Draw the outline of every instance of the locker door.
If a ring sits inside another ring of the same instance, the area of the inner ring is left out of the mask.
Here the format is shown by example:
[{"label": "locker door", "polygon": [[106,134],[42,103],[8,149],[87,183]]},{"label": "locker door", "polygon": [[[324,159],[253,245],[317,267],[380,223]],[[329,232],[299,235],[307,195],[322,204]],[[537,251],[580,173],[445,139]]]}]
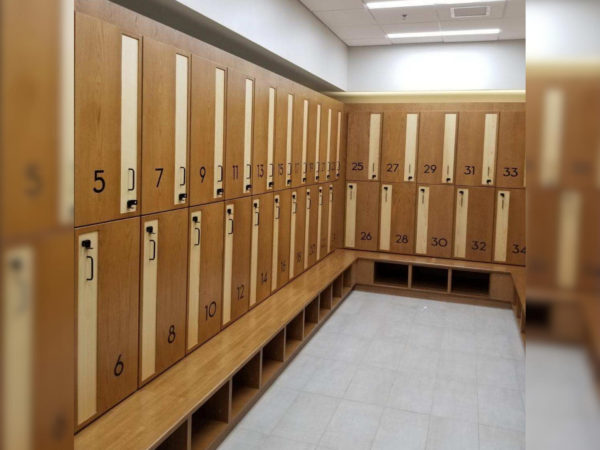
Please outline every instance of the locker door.
[{"label": "locker door", "polygon": [[519,188],[525,186],[525,111],[519,111],[517,112],[504,112],[500,113],[498,140],[498,152],[496,174],[496,186],[504,188]]},{"label": "locker door", "polygon": [[225,182],[226,188],[225,197],[231,199],[250,194],[252,189],[252,156],[253,134],[254,96],[254,79],[248,76],[230,69],[227,78],[227,107],[226,118],[227,124],[225,161],[226,159],[225,176]]},{"label": "locker door", "polygon": [[434,184],[439,183],[445,184],[454,182],[456,138],[458,115],[454,113],[430,112],[422,112],[420,116],[418,147],[417,182]]},{"label": "locker door", "polygon": [[376,219],[379,215],[379,183],[356,182],[358,183],[347,183],[346,200],[346,230],[345,235],[346,243],[346,247],[354,248],[364,250],[377,250],[378,242],[378,220]]},{"label": "locker door", "polygon": [[335,177],[336,181],[340,176],[341,170],[341,151],[342,131],[342,127],[343,113],[340,111],[336,111],[335,115],[336,117],[336,124],[335,131],[336,129],[335,142]]},{"label": "locker door", "polygon": [[341,248],[345,247],[344,237],[346,218],[345,210],[346,202],[345,198],[346,194],[345,192],[346,184],[341,180],[337,180],[334,184],[332,200],[330,201],[333,212],[332,237],[331,235],[332,249]]},{"label": "locker door", "polygon": [[384,113],[382,136],[382,154],[381,158],[382,172],[381,178],[383,182],[390,183],[406,181],[406,182],[415,181],[417,148],[419,114],[415,113],[391,112]]},{"label": "locker door", "polygon": [[317,185],[306,189],[306,216],[305,221],[306,225],[305,234],[305,258],[304,265],[305,269],[311,267],[316,263],[318,250],[320,242],[320,238],[319,234],[320,230],[319,223],[319,194]]},{"label": "locker door", "polygon": [[454,246],[454,257],[475,261],[490,262],[492,257],[494,218],[494,190],[481,187],[467,188],[459,186],[456,190],[456,200]]},{"label": "locker door", "polygon": [[274,184],[274,162],[275,128],[276,89],[270,79],[256,79],[256,92],[254,122],[253,176],[253,194],[259,194],[273,190]]},{"label": "locker door", "polygon": [[308,113],[307,144],[305,165],[306,169],[305,177],[307,185],[318,181],[317,176],[318,176],[317,169],[320,148],[321,114],[322,107],[317,98],[316,95],[311,95],[309,99]]},{"label": "locker door", "polygon": [[142,385],[163,371],[185,355],[186,318],[187,266],[186,256],[188,240],[187,233],[182,233],[182,230],[187,230],[187,211],[182,209],[153,215],[145,216],[141,219],[141,236],[140,240],[142,247],[140,254],[141,280],[140,305],[140,361],[139,384]]},{"label": "locker door", "polygon": [[189,99],[189,55],[171,46],[146,38],[143,47],[143,105],[142,146],[144,156],[142,160],[142,213],[146,214],[187,206],[188,167]]},{"label": "locker door", "polygon": [[138,359],[139,257],[140,248],[139,237],[140,218],[132,218],[75,230],[76,240],[78,272],[77,297],[77,385],[76,424],[80,426],[109,409],[137,388]]},{"label": "locker door", "polygon": [[417,219],[416,254],[425,254],[429,256],[442,257],[451,257],[452,253],[452,246],[454,207],[454,188],[451,186],[433,185],[427,186],[423,185],[418,187],[417,198]]},{"label": "locker door", "polygon": [[[319,226],[318,237],[318,247],[317,260],[320,260],[329,254],[330,244],[330,221],[331,221],[329,204],[330,196],[330,185],[324,185],[319,187],[319,214],[318,222]],[[333,190],[331,186],[331,194]]]},{"label": "locker door", "polygon": [[252,203],[250,198],[242,198],[225,203],[225,213],[224,265],[223,290],[223,325],[233,322],[247,311],[249,306],[250,284],[251,235],[252,229]]},{"label": "locker door", "polygon": [[224,146],[227,69],[192,54],[191,114],[190,161],[190,204],[195,205],[217,201],[223,198],[224,190]]},{"label": "locker door", "polygon": [[304,271],[305,263],[305,244],[306,222],[306,188],[301,188],[292,190],[291,199],[290,238],[290,280]]},{"label": "locker door", "polygon": [[123,33],[119,28],[86,15],[77,14],[75,68],[75,118],[77,125],[75,129],[75,226],[107,221],[139,214],[139,169],[141,165],[141,113],[141,38]]},{"label": "locker door", "polygon": [[[251,307],[267,298],[271,294],[272,278],[273,256],[273,233],[274,203],[273,194],[269,193],[257,197],[253,197],[253,214],[252,223],[253,229],[251,259],[251,285],[250,305]],[[254,233],[257,228],[257,235],[255,240]]]},{"label": "locker door", "polygon": [[278,191],[291,186],[292,142],[294,102],[294,97],[282,82],[279,82],[276,94],[275,132],[274,175],[274,190]]},{"label": "locker door", "polygon": [[297,92],[293,99],[292,146],[292,172],[291,176],[292,182],[292,187],[298,187],[306,182],[306,162],[308,147],[308,127],[309,105],[309,100]]},{"label": "locker door", "polygon": [[290,226],[291,204],[291,191],[285,190],[274,194],[273,231],[273,255],[272,278],[272,292],[286,284],[289,278],[290,252]]},{"label": "locker door", "polygon": [[364,181],[365,180],[376,180],[379,176],[379,164],[381,141],[382,113],[355,112],[349,114],[348,134],[347,165],[346,172],[348,180]]},{"label": "locker door", "polygon": [[521,189],[496,189],[496,206],[494,256],[494,261],[509,264],[522,265],[526,265],[526,199],[525,190]]},{"label": "locker door", "polygon": [[223,263],[224,229],[223,225],[224,209],[223,201],[200,207],[192,208],[189,215],[190,225],[189,241],[188,286],[188,315],[187,350],[190,351],[218,333],[221,329],[222,317]]},{"label": "locker door", "polygon": [[379,249],[396,253],[410,254],[414,253],[415,237],[415,221],[416,185],[413,183],[391,183],[389,184],[382,184],[381,188]]},{"label": "locker door", "polygon": [[462,112],[458,132],[456,184],[477,186],[481,185],[494,186],[496,171],[496,154],[498,119],[498,113]]}]

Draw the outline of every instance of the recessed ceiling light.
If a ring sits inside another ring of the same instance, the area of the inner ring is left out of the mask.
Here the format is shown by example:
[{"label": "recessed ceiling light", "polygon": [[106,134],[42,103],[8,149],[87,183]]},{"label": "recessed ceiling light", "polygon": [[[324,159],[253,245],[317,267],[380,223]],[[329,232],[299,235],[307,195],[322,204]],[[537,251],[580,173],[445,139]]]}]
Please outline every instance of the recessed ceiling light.
[{"label": "recessed ceiling light", "polygon": [[460,30],[437,31],[421,32],[395,33],[387,34],[387,37],[391,39],[413,38],[426,37],[439,37],[454,36],[477,35],[482,35],[499,34],[501,30],[497,28],[493,28],[489,29],[482,29]]},{"label": "recessed ceiling light", "polygon": [[487,3],[503,2],[506,0],[397,0],[393,1],[379,1],[366,3],[366,6],[370,9],[401,8],[404,7],[438,6],[460,4]]}]

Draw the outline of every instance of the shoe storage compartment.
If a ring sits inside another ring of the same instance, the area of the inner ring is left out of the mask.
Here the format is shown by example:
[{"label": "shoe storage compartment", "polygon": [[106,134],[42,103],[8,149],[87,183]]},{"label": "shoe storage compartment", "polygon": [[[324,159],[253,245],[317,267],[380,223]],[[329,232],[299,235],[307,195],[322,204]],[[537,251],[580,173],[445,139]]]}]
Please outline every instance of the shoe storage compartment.
[{"label": "shoe storage compartment", "polygon": [[304,336],[309,336],[315,328],[318,323],[319,319],[319,298],[317,297],[309,303],[305,309],[304,316]]},{"label": "shoe storage compartment", "polygon": [[431,291],[440,291],[447,292],[448,286],[448,269],[444,268],[439,268],[424,266],[412,265],[412,288]]},{"label": "shoe storage compartment", "polygon": [[319,297],[320,301],[319,303],[320,311],[319,315],[320,321],[329,314],[331,310],[333,305],[332,298],[332,286],[330,285],[329,287],[322,291]]},{"label": "shoe storage compartment", "polygon": [[263,347],[262,354],[262,371],[261,384],[264,385],[272,378],[283,365],[285,358],[285,329],[282,329],[273,339]]},{"label": "shoe storage compartment", "polygon": [[254,397],[258,392],[260,388],[261,362],[261,353],[260,351],[250,359],[232,378],[232,397],[231,408],[232,418],[234,418],[248,407]]},{"label": "shoe storage compartment", "polygon": [[374,262],[374,280],[375,284],[402,287],[408,287],[409,273],[409,266],[406,264],[400,264],[384,262]]},{"label": "shoe storage compartment", "polygon": [[302,342],[304,335],[304,309],[286,326],[285,347],[285,358],[289,359],[291,355],[295,352]]},{"label": "shoe storage compartment", "polygon": [[218,438],[222,436],[227,427],[231,417],[230,413],[231,397],[231,381],[229,380],[220,388],[197,410],[192,414],[191,433],[191,446],[193,450],[199,450],[209,448],[213,446]]},{"label": "shoe storage compartment", "polygon": [[490,273],[474,271],[451,269],[451,292],[457,294],[483,296],[488,297],[490,293]]}]

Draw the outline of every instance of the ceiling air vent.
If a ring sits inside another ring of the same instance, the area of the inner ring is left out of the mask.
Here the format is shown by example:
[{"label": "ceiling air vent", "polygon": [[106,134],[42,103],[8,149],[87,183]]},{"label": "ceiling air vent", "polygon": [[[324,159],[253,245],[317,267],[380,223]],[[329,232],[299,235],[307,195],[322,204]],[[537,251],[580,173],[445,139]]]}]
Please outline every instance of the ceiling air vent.
[{"label": "ceiling air vent", "polygon": [[490,6],[474,6],[470,7],[451,7],[451,18],[479,18],[486,17],[490,15]]}]

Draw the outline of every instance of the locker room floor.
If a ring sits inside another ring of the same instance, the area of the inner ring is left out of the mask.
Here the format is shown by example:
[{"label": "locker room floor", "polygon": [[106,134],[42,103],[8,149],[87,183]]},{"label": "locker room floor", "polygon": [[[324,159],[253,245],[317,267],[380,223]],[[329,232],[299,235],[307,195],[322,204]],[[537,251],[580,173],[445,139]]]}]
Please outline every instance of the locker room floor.
[{"label": "locker room floor", "polygon": [[512,310],[424,300],[354,291],[297,356],[223,443],[220,449],[509,449],[525,449],[525,370],[524,351]]}]

